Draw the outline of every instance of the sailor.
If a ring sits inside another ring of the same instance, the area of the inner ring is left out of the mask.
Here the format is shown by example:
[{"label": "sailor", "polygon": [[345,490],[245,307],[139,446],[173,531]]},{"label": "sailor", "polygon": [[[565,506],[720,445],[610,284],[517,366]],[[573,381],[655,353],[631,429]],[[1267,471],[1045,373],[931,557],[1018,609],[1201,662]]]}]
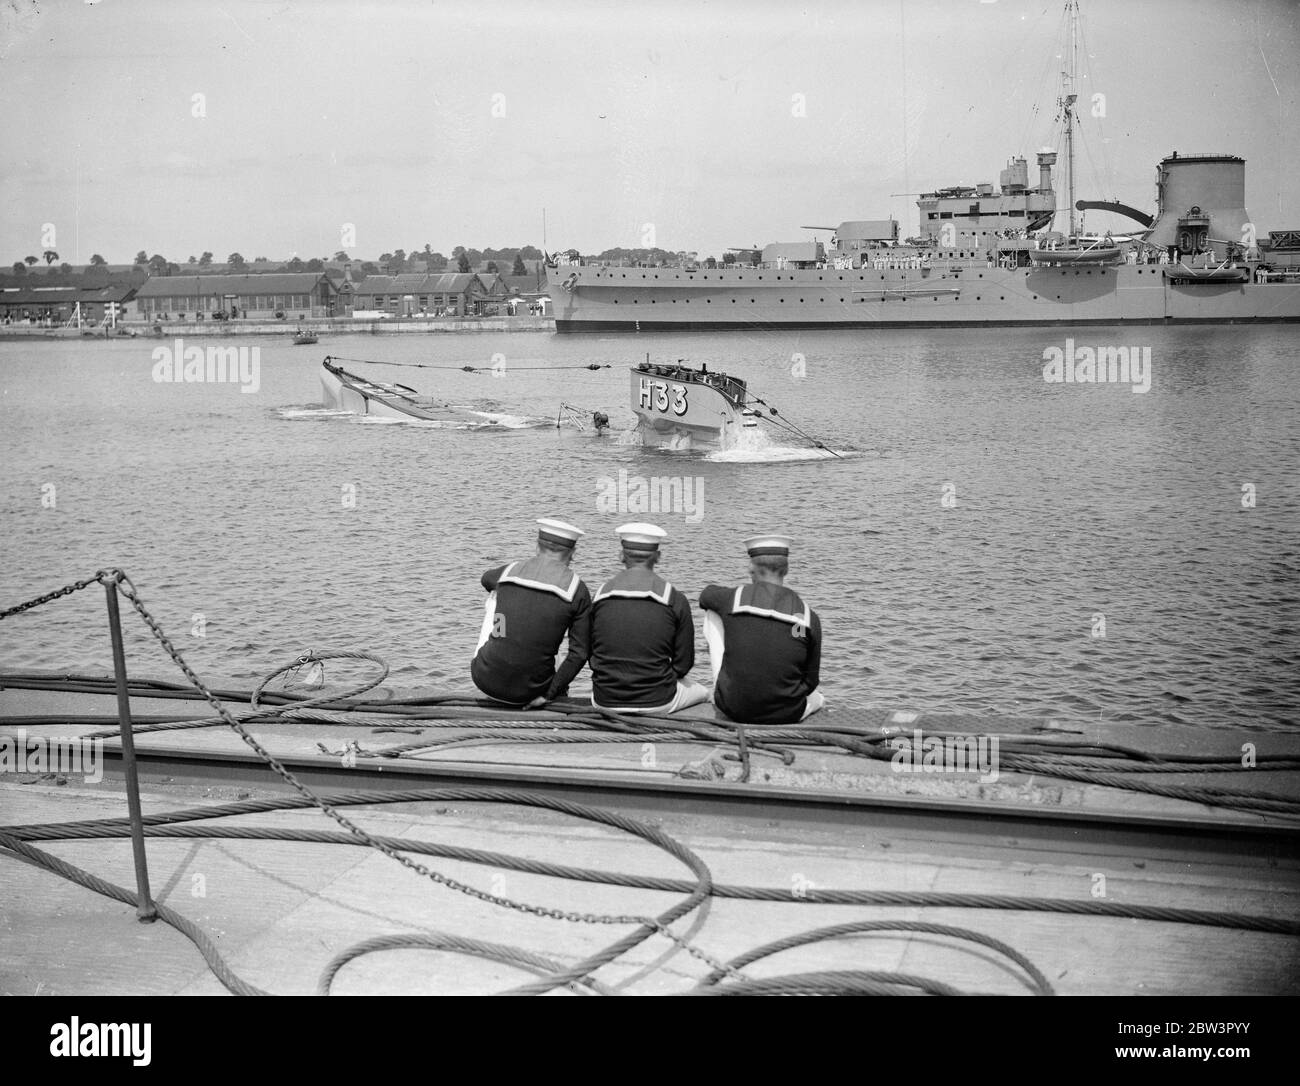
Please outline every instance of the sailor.
[{"label": "sailor", "polygon": [[[480,691],[498,701],[534,709],[564,694],[589,657],[591,595],[586,585],[569,568],[581,530],[560,520],[540,518],[536,556],[486,571],[480,581],[489,594],[476,651],[470,667],[472,679]],[[557,672],[554,660],[567,631],[569,652]]]},{"label": "sailor", "polygon": [[592,603],[591,638],[592,704],[598,708],[631,713],[669,713],[708,701],[708,688],[684,680],[694,665],[694,626],[689,602],[683,594],[654,572],[665,531],[652,524],[630,523],[615,529],[621,541],[624,570],[598,588]]},{"label": "sailor", "polygon": [[752,537],[743,541],[750,559],[751,584],[735,588],[709,586],[701,593],[700,604],[705,611],[704,629],[715,683],[713,699],[715,706],[730,719],[744,723],[778,725],[799,722],[824,707],[824,697],[818,689],[822,630],[819,618],[785,582],[791,537],[771,534]]}]

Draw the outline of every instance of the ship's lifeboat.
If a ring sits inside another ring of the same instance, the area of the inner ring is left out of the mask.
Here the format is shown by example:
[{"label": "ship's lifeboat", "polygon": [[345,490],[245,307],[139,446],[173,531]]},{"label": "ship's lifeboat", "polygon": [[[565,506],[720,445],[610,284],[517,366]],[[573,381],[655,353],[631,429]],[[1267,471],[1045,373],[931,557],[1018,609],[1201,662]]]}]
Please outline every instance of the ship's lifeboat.
[{"label": "ship's lifeboat", "polygon": [[1250,278],[1250,268],[1226,262],[1217,265],[1191,266],[1181,263],[1163,267],[1163,275],[1172,282],[1204,283],[1245,282]]},{"label": "ship's lifeboat", "polygon": [[1077,239],[1070,240],[1054,232],[1039,238],[1039,247],[1029,250],[1030,260],[1037,265],[1106,265],[1120,262],[1123,258],[1123,252],[1109,238],[1083,244]]}]

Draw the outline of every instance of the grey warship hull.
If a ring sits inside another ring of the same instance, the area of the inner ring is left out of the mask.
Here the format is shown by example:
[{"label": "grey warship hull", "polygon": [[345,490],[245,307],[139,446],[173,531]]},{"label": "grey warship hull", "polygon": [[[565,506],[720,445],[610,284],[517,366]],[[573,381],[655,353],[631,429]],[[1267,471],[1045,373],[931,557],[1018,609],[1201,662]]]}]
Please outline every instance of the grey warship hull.
[{"label": "grey warship hull", "polygon": [[615,268],[563,266],[547,270],[557,331],[659,331],[822,328],[981,327],[1300,322],[1300,282],[1177,282],[1162,274],[1167,266],[1123,264],[1104,268],[1061,267],[928,269],[890,270],[824,268],[788,271],[749,268],[700,271],[664,268]]}]

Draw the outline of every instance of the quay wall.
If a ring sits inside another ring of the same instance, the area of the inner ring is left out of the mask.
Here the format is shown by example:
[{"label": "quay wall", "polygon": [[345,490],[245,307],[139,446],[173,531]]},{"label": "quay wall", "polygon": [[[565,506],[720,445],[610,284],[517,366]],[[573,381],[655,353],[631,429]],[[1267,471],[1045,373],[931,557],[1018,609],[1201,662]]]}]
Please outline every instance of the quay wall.
[{"label": "quay wall", "polygon": [[[293,335],[300,327],[318,335],[361,334],[375,335],[453,332],[555,332],[555,323],[552,317],[523,317],[368,319],[340,319],[320,318],[289,322],[278,320],[190,321],[159,321],[162,338],[209,336],[213,337]],[[24,324],[0,325],[0,337],[41,337],[74,338],[85,336],[103,337],[105,330],[97,328],[46,328]],[[144,337],[155,337],[154,322],[121,321],[118,329]],[[108,333],[112,339],[118,333]]]}]

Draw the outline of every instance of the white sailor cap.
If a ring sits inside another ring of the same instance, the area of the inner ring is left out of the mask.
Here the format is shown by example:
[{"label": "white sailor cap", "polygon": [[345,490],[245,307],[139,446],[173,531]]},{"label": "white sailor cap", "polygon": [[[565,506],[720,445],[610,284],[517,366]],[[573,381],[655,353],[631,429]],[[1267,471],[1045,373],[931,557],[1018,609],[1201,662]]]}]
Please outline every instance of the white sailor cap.
[{"label": "white sailor cap", "polygon": [[743,542],[750,557],[769,555],[788,556],[792,537],[781,535],[767,534],[748,538]]},{"label": "white sailor cap", "polygon": [[582,530],[565,522],[550,518],[540,518],[536,521],[539,526],[539,540],[551,542],[571,547],[575,545],[578,539],[585,534]]},{"label": "white sailor cap", "polygon": [[646,523],[630,523],[618,527],[615,531],[620,538],[625,549],[640,551],[657,551],[661,541],[667,537],[667,533],[662,529],[654,525]]}]

